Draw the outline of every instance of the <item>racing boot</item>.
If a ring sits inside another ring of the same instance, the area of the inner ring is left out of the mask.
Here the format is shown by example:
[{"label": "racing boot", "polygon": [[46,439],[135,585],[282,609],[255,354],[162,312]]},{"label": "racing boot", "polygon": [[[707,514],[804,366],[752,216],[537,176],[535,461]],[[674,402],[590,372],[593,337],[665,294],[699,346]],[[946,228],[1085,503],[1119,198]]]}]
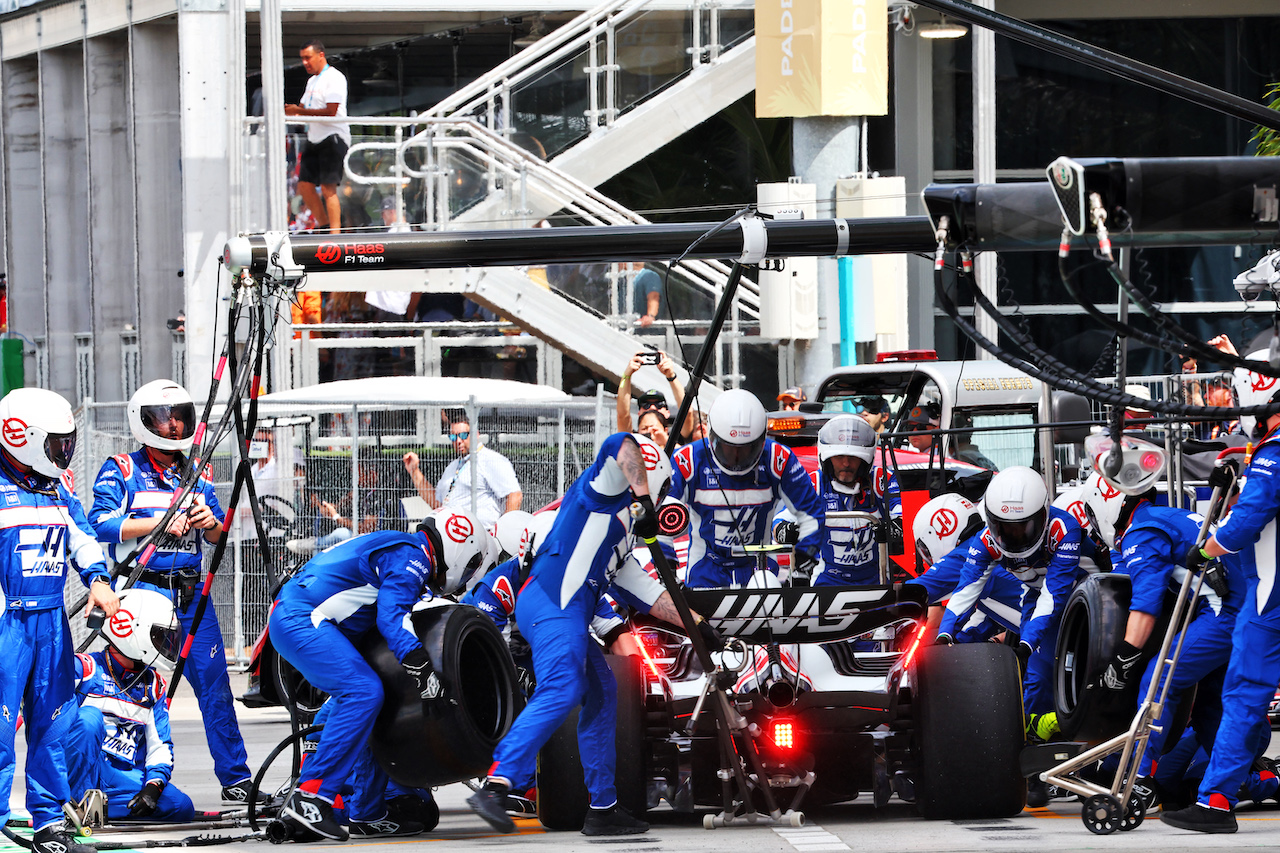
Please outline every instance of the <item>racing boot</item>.
[{"label": "racing boot", "polygon": [[[221,793],[222,804],[230,806],[247,805],[251,782],[250,778],[239,782],[223,787]],[[256,803],[265,804],[269,799],[268,795],[260,789],[256,795]]]},{"label": "racing boot", "polygon": [[349,825],[349,832],[352,837],[384,837],[407,836],[422,834],[426,827],[421,823],[410,821],[402,821],[392,820],[389,816],[380,820],[367,822],[352,820]]},{"label": "racing boot", "polygon": [[632,816],[625,808],[615,803],[612,807],[605,809],[589,809],[583,825],[582,834],[589,836],[604,836],[638,834],[649,831],[649,824]]},{"label": "racing boot", "polygon": [[282,809],[282,815],[287,816],[307,830],[330,840],[345,841],[350,837],[348,831],[336,818],[333,805],[317,795],[297,788]]},{"label": "racing boot", "polygon": [[1026,808],[1042,808],[1046,806],[1049,800],[1049,785],[1037,777],[1028,778],[1027,789]]},{"label": "racing boot", "polygon": [[425,799],[409,794],[404,794],[387,799],[388,815],[391,820],[399,822],[413,822],[422,824],[424,831],[428,832],[432,830],[438,825],[440,815],[439,808],[434,799]]},{"label": "racing boot", "polygon": [[1177,811],[1162,811],[1160,815],[1161,821],[1176,828],[1207,833],[1236,833],[1238,828],[1234,810],[1215,808],[1194,802],[1191,806]]},{"label": "racing boot", "polygon": [[32,853],[95,853],[95,848],[86,844],[76,842],[73,835],[67,831],[66,825],[60,821],[47,826],[36,832],[32,840],[31,849]]},{"label": "racing boot", "polygon": [[507,813],[504,805],[510,788],[500,783],[489,781],[465,801],[469,806],[493,828],[502,833],[510,833],[516,830],[514,822]]}]

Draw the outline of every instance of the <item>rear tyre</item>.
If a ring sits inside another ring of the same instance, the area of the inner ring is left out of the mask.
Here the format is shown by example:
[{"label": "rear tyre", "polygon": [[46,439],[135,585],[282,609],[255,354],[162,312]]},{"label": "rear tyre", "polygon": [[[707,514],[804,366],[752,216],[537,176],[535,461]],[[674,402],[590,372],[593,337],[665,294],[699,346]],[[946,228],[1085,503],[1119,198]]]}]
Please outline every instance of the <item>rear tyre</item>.
[{"label": "rear tyre", "polygon": [[982,819],[1014,816],[1024,808],[1026,783],[1020,773],[1019,754],[1024,739],[1021,694],[1016,655],[1010,647],[990,643],[921,647],[911,672],[912,704],[917,773],[916,784],[916,806],[925,819]]},{"label": "rear tyre", "polygon": [[[645,717],[643,663],[639,657],[606,655],[617,682],[617,709],[615,785],[619,803],[634,816],[642,818],[647,809],[645,751]],[[558,831],[576,831],[582,828],[589,805],[589,796],[585,784],[578,745],[577,726],[579,709],[574,709],[540,751],[538,761],[538,818],[546,829]]]}]

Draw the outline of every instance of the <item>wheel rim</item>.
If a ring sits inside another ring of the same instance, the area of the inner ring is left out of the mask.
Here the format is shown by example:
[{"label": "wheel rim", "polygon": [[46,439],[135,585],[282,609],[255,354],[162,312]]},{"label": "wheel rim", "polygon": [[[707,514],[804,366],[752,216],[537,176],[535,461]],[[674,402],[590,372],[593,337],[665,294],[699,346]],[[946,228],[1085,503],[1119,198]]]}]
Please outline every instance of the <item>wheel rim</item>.
[{"label": "wheel rim", "polygon": [[1084,805],[1082,811],[1082,820],[1087,828],[1095,834],[1111,834],[1119,828],[1121,812],[1119,805],[1114,798],[1108,794],[1089,796]]}]

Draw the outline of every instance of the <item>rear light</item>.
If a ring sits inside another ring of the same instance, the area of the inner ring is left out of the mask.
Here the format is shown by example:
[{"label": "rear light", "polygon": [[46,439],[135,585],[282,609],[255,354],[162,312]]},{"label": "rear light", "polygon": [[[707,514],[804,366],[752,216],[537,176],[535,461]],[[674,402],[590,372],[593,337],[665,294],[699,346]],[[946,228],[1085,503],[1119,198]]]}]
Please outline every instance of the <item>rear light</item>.
[{"label": "rear light", "polygon": [[790,749],[794,748],[795,744],[793,725],[790,721],[776,721],[773,725],[772,739],[777,747],[784,749]]},{"label": "rear light", "polygon": [[938,357],[935,350],[907,350],[879,353],[876,357],[876,363],[906,362],[921,361],[936,361]]},{"label": "rear light", "polygon": [[778,417],[769,419],[768,426],[769,430],[773,431],[784,430],[798,430],[804,428],[805,424],[805,419],[801,417]]}]

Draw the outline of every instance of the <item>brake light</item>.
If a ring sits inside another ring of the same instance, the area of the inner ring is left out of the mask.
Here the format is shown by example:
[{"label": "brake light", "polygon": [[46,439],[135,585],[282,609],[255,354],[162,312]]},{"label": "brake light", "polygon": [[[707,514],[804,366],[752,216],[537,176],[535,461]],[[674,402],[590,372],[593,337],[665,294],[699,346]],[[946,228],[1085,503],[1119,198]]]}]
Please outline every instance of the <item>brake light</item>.
[{"label": "brake light", "polygon": [[797,430],[802,429],[805,425],[805,419],[801,417],[779,417],[769,419],[768,430]]},{"label": "brake light", "polygon": [[876,363],[906,362],[921,361],[936,361],[938,358],[936,350],[907,350],[879,353],[876,357]]},{"label": "brake light", "polygon": [[789,721],[780,721],[773,724],[773,731],[772,738],[776,746],[785,749],[791,749],[795,747],[793,724]]},{"label": "brake light", "polygon": [[909,667],[927,629],[927,621],[922,621],[903,659],[903,667],[904,669]]},{"label": "brake light", "polygon": [[655,678],[660,678],[661,676],[653,660],[647,647],[646,640],[649,638],[644,633],[638,634],[633,631],[632,634],[633,638],[637,640],[636,644],[643,659]]}]

